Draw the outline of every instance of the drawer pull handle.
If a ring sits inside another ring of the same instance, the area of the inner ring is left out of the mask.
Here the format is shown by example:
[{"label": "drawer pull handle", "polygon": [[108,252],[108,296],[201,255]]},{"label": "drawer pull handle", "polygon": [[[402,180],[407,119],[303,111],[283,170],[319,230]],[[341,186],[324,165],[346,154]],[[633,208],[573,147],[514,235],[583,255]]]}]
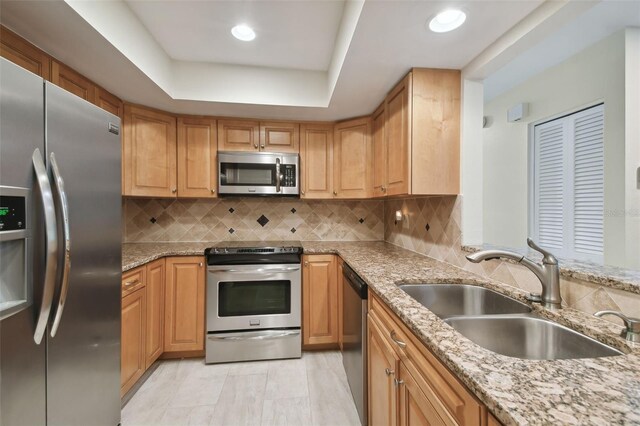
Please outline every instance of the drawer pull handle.
[{"label": "drawer pull handle", "polygon": [[130,287],[135,285],[139,283],[140,282],[137,278],[136,280],[132,281],[125,282],[124,286],[126,287]]},{"label": "drawer pull handle", "polygon": [[391,331],[390,336],[390,337],[399,347],[404,348],[406,347],[406,343],[398,339],[397,339],[395,331]]},{"label": "drawer pull handle", "polygon": [[388,376],[395,375],[395,371],[388,368],[385,368],[385,374]]},{"label": "drawer pull handle", "polygon": [[404,380],[400,379],[394,378],[394,384],[397,388],[398,387],[404,384]]}]

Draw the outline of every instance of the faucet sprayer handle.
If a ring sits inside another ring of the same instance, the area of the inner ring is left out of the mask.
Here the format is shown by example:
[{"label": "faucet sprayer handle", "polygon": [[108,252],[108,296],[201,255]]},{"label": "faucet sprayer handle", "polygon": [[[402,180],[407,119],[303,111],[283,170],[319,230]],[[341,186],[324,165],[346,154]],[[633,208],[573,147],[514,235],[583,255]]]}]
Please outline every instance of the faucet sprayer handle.
[{"label": "faucet sprayer handle", "polygon": [[537,245],[531,238],[527,238],[527,243],[529,247],[536,251],[537,251],[543,255],[542,263],[549,265],[558,265],[558,260],[554,255]]}]

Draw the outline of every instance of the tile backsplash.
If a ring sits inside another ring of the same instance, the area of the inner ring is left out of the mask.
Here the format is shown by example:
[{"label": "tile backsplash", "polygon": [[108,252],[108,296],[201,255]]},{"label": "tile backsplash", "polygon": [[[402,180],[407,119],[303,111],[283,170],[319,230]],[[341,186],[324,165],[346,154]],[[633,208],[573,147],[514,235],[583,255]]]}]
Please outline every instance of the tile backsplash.
[{"label": "tile backsplash", "polygon": [[214,241],[317,240],[350,241],[371,241],[384,239],[383,201],[369,200],[356,201],[320,200],[305,200],[294,198],[267,198],[232,197],[216,199],[138,199],[128,198],[124,200],[124,242],[179,242]]},{"label": "tile backsplash", "polygon": [[[467,261],[465,257],[467,253],[461,250],[461,210],[462,196],[442,196],[438,197],[417,197],[385,201],[384,225],[385,241],[452,264],[477,274],[529,292],[540,292],[541,288],[538,279],[524,266],[510,262],[498,260],[487,261],[476,264]],[[577,279],[561,277],[561,291],[563,299],[568,306],[590,314],[600,310],[608,309],[621,311],[630,316],[640,317],[640,295]],[[395,213],[398,209],[403,212],[403,221],[395,221]],[[609,320],[621,324],[619,320],[612,317],[605,317]]]}]

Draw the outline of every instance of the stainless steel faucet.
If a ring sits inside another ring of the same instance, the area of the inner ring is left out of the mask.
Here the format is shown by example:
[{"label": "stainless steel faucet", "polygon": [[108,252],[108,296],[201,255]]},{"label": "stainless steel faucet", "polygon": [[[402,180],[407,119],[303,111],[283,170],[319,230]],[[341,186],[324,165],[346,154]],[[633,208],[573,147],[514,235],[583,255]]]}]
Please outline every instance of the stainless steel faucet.
[{"label": "stainless steel faucet", "polygon": [[624,322],[625,328],[620,335],[626,339],[626,340],[637,343],[640,343],[640,318],[629,317],[617,311],[603,310],[595,313],[594,316],[599,317],[606,315],[613,315],[619,317]]},{"label": "stainless steel faucet", "polygon": [[557,258],[547,251],[539,247],[532,239],[528,238],[527,241],[528,246],[539,252],[543,255],[542,264],[538,264],[530,260],[523,255],[513,252],[502,250],[486,250],[477,252],[466,256],[469,261],[476,263],[486,260],[505,258],[513,260],[525,266],[535,274],[540,281],[542,286],[542,290],[541,294],[531,294],[527,297],[530,301],[542,303],[546,307],[560,310],[562,301],[560,290],[559,266]]}]

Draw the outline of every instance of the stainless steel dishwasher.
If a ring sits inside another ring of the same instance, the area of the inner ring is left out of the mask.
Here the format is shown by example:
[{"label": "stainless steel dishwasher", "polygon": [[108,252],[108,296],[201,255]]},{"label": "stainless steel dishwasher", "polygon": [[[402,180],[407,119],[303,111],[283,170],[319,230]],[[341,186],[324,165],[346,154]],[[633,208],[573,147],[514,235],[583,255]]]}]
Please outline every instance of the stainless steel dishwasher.
[{"label": "stainless steel dishwasher", "polygon": [[367,311],[368,307],[367,294],[367,284],[345,263],[343,270],[344,281],[343,290],[343,342],[342,353],[343,363],[350,388],[362,425],[367,425]]}]

